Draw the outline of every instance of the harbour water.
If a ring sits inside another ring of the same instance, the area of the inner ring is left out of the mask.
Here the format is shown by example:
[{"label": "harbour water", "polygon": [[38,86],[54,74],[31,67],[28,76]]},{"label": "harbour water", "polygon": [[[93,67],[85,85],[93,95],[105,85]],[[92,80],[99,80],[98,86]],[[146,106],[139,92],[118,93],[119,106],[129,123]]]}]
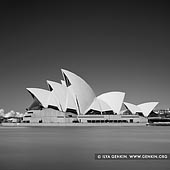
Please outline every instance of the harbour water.
[{"label": "harbour water", "polygon": [[166,126],[150,127],[151,126],[135,127],[115,127],[110,126],[106,127],[25,127],[0,127],[0,170],[68,170],[80,170],[84,169],[101,170],[105,169],[106,170],[120,169],[143,170],[151,169],[158,170],[169,170],[170,166],[170,160],[95,160],[94,157],[95,153],[170,153],[170,127]]}]

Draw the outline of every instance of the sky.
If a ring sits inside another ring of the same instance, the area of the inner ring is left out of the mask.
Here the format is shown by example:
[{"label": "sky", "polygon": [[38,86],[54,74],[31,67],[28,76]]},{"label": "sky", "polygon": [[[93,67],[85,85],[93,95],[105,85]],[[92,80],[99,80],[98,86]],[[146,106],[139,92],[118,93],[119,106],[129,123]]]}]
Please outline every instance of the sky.
[{"label": "sky", "polygon": [[117,1],[112,2],[106,1],[101,2],[73,1],[64,1],[60,2],[40,1],[9,1],[5,0],[1,2],[0,11],[0,84],[0,108],[2,108],[7,112],[11,110],[22,112],[32,103],[32,98],[25,88],[34,87],[48,89],[46,80],[52,80],[58,82],[63,78],[60,69],[64,68],[77,74],[85,80],[93,89],[97,96],[105,92],[114,91],[121,91],[126,93],[125,101],[136,104],[152,101],[159,101],[157,108],[162,109],[170,108],[170,89],[169,91],[170,83],[170,24],[169,20],[170,14],[167,4],[163,1],[151,3],[142,1]]}]

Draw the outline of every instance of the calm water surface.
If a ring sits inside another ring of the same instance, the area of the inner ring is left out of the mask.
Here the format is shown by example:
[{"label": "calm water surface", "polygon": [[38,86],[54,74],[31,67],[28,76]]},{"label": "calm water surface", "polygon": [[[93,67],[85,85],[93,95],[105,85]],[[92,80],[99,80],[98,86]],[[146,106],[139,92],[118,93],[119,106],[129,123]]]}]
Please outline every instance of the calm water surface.
[{"label": "calm water surface", "polygon": [[77,170],[86,169],[99,170],[103,169],[108,170],[118,169],[145,170],[149,169],[156,170],[170,170],[170,160],[159,160],[155,161],[151,160],[140,160],[136,161],[132,160],[108,160],[98,161],[94,159],[94,154],[97,153],[164,153],[170,153],[170,127],[34,127],[24,128],[0,127],[0,170],[72,170]]}]

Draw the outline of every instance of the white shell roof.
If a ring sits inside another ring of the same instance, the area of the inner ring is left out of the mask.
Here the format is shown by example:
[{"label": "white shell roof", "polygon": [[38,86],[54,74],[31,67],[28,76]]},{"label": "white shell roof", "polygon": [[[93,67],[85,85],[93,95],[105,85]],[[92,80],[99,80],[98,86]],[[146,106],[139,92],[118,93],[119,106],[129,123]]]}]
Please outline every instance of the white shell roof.
[{"label": "white shell roof", "polygon": [[89,107],[92,103],[95,97],[96,97],[95,94],[92,89],[82,78],[75,74],[69,71],[62,69],[62,73],[67,77],[71,84],[69,87],[68,87],[73,95],[73,97],[78,109],[78,113],[81,114],[85,114],[85,112]]},{"label": "white shell roof", "polygon": [[113,109],[105,102],[103,100],[97,99],[100,105],[101,111],[109,111]]},{"label": "white shell roof", "polygon": [[58,100],[59,110],[64,111],[68,110],[66,109],[68,108],[77,110],[75,101],[74,100],[73,96],[71,92],[64,84],[65,83],[61,84],[57,83],[58,82],[51,81],[47,81],[47,83],[51,86],[53,90],[52,93],[54,93],[53,98],[56,98],[54,99]]},{"label": "white shell roof", "polygon": [[87,110],[86,112],[90,110],[91,109],[96,110],[101,112],[106,111],[112,110],[112,109],[108,104],[101,100],[97,98],[95,98],[93,102]]},{"label": "white shell roof", "polygon": [[159,102],[148,102],[146,103],[140,104],[137,106],[141,109],[144,116],[147,117],[153,109],[157,106]]},{"label": "white shell roof", "polygon": [[61,111],[59,100],[55,94],[55,92],[53,91],[51,91],[50,94],[48,101],[48,105],[55,106]]},{"label": "white shell roof", "polygon": [[75,101],[73,96],[74,96],[69,88],[66,88],[67,90],[66,105],[66,108],[68,108],[76,110],[78,114],[78,109]]},{"label": "white shell roof", "polygon": [[137,112],[142,112],[140,108],[136,105],[130,103],[124,102],[124,104],[126,107],[126,108],[130,110],[132,114],[135,114]]},{"label": "white shell roof", "polygon": [[156,104],[157,106],[159,102],[150,102],[144,103],[137,105],[132,104],[130,103],[124,102],[124,103],[127,108],[128,109],[134,114],[137,112],[142,112],[145,117],[149,117],[148,116],[151,112],[156,106]]},{"label": "white shell roof", "polygon": [[58,97],[59,105],[61,107],[59,107],[61,111],[66,111],[66,105],[67,91],[66,87],[63,85],[62,85],[59,83],[52,81],[47,80],[47,83],[52,87],[53,91],[52,91],[56,97],[57,99]]},{"label": "white shell roof", "polygon": [[115,113],[119,114],[120,112],[120,108],[121,110],[122,105],[125,95],[125,93],[123,92],[110,92],[102,94],[101,95],[97,97],[99,99],[103,101],[109,105]]},{"label": "white shell roof", "polygon": [[47,108],[48,106],[48,101],[51,94],[50,91],[38,88],[26,88],[27,90],[37,98],[42,105],[43,107]]},{"label": "white shell roof", "polygon": [[97,98],[95,98],[91,105],[89,107],[85,112],[87,112],[92,109],[94,110],[101,111],[101,107],[99,102]]}]

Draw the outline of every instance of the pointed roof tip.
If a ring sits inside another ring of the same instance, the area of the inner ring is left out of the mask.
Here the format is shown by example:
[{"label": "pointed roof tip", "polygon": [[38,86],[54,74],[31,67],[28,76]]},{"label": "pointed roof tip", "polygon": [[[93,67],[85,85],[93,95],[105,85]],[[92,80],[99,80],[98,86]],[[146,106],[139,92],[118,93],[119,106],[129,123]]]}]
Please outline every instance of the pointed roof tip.
[{"label": "pointed roof tip", "polygon": [[138,106],[136,104],[127,102],[126,101],[122,103],[126,105],[127,104]]},{"label": "pointed roof tip", "polygon": [[158,105],[160,103],[156,101],[153,102],[147,102],[150,103],[155,103],[153,104]]},{"label": "pointed roof tip", "polygon": [[46,80],[49,92],[50,91],[52,91],[51,88],[50,82],[52,82],[50,80]]},{"label": "pointed roof tip", "polygon": [[66,73],[65,72],[68,70],[62,68],[61,71],[62,75]]},{"label": "pointed roof tip", "polygon": [[47,84],[49,84],[50,82],[54,82],[50,80],[46,80]]},{"label": "pointed roof tip", "polygon": [[62,68],[61,67],[61,72],[68,71],[66,69]]},{"label": "pointed roof tip", "polygon": [[31,90],[35,88],[26,88],[26,90],[30,91]]},{"label": "pointed roof tip", "polygon": [[40,88],[25,88],[29,91],[38,91],[36,90],[41,91],[39,90],[44,91],[48,91],[48,90]]},{"label": "pointed roof tip", "polygon": [[157,101],[155,101],[153,102],[159,104],[159,102]]},{"label": "pointed roof tip", "polygon": [[73,72],[67,69],[63,69],[62,67],[61,71],[62,73],[67,72],[68,72],[75,74]]},{"label": "pointed roof tip", "polygon": [[26,88],[27,91],[33,93],[35,93],[33,92],[39,90],[43,90],[45,89],[35,88]]}]

